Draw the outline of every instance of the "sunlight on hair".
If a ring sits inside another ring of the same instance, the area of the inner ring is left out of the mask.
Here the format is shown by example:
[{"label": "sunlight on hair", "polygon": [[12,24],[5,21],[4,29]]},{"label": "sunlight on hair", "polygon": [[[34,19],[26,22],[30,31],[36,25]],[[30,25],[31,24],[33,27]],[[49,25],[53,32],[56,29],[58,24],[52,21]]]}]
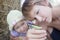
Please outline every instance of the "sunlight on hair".
[{"label": "sunlight on hair", "polygon": [[60,0],[49,0],[52,5],[52,6],[56,6],[60,5]]},{"label": "sunlight on hair", "polygon": [[25,0],[21,0],[21,8],[23,4]]}]

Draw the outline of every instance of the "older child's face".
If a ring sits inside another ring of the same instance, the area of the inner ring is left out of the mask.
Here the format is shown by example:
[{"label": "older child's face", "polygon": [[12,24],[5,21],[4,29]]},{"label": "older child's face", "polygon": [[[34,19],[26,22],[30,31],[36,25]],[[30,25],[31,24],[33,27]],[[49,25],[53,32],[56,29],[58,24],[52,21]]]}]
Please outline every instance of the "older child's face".
[{"label": "older child's face", "polygon": [[23,20],[21,21],[20,21],[15,25],[14,29],[18,32],[27,32],[28,28],[28,27],[25,21]]},{"label": "older child's face", "polygon": [[30,10],[30,14],[29,14],[31,19],[34,19],[40,22],[43,21],[47,21],[45,22],[50,23],[52,20],[52,16],[51,11],[52,13],[51,8],[44,6],[35,5],[31,11]]}]

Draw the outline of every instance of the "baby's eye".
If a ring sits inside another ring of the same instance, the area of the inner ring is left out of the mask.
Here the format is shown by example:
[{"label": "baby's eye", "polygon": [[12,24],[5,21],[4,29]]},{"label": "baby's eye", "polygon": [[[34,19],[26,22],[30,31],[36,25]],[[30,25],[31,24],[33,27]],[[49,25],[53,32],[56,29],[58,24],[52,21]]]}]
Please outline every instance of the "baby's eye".
[{"label": "baby's eye", "polygon": [[23,26],[25,24],[23,23],[19,26]]},{"label": "baby's eye", "polygon": [[17,25],[17,29],[23,26],[24,24],[25,23],[21,23],[18,27]]},{"label": "baby's eye", "polygon": [[20,27],[21,26],[17,26],[16,29],[19,29]]}]

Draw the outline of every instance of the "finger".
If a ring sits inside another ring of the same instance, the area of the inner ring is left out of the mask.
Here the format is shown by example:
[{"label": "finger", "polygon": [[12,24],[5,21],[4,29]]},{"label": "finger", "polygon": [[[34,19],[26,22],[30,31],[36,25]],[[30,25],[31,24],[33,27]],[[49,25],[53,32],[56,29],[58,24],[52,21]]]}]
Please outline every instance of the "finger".
[{"label": "finger", "polygon": [[46,37],[46,35],[45,34],[41,35],[43,34],[37,35],[28,34],[27,37],[29,38],[38,39]]},{"label": "finger", "polygon": [[46,40],[47,38],[46,36],[45,38],[41,38],[40,40]]},{"label": "finger", "polygon": [[47,32],[44,30],[34,30],[36,29],[32,30],[31,29],[30,33],[35,34],[42,34]]},{"label": "finger", "polygon": [[33,34],[37,35],[42,34],[46,34],[47,36],[47,32],[45,30],[41,30],[31,29],[29,30],[28,30],[27,34],[31,34],[35,35]]},{"label": "finger", "polygon": [[46,40],[47,38],[46,36],[45,38],[35,39],[28,38],[30,39],[27,40]]}]

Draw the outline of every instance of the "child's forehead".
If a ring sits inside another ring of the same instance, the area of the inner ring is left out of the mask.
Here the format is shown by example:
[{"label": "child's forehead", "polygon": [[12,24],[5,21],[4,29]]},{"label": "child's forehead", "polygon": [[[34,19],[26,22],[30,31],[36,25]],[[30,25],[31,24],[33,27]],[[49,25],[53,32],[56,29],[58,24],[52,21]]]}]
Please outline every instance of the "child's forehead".
[{"label": "child's forehead", "polygon": [[33,9],[40,9],[45,8],[50,9],[50,7],[46,6],[39,5],[35,5],[34,4]]},{"label": "child's forehead", "polygon": [[43,11],[50,10],[52,9],[47,6],[45,6],[35,5],[34,7],[33,5],[32,11],[36,11],[34,12],[38,11],[42,11],[43,9]]}]

